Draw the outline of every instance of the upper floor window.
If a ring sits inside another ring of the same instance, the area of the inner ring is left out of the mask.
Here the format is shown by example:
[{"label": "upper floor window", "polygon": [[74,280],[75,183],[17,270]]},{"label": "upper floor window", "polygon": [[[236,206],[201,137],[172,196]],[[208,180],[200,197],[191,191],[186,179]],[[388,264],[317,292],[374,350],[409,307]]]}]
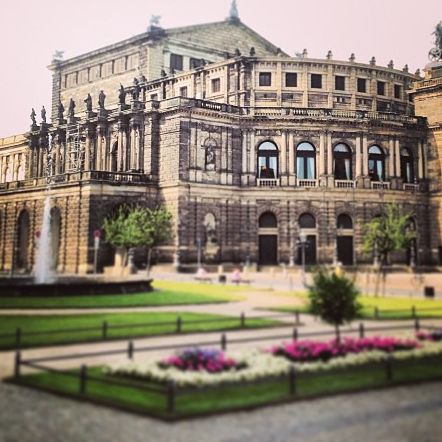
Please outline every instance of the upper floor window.
[{"label": "upper floor window", "polygon": [[320,74],[311,74],[311,88],[322,88],[322,75]]},{"label": "upper floor window", "polygon": [[413,158],[411,152],[406,148],[402,148],[400,152],[401,173],[401,177],[404,183],[414,183],[414,175]]},{"label": "upper floor window", "polygon": [[401,99],[402,93],[401,94],[402,90],[401,85],[395,84],[394,87],[394,98],[399,99]]},{"label": "upper floor window", "polygon": [[266,141],[259,145],[258,152],[258,178],[269,179],[274,179],[278,178],[278,150],[275,144],[269,141]]},{"label": "upper floor window", "polygon": [[300,215],[298,222],[299,226],[301,229],[306,228],[316,228],[316,221],[314,216],[309,213],[304,213]]},{"label": "upper floor window", "polygon": [[385,96],[385,82],[381,81],[377,81],[377,95]]},{"label": "upper floor window", "polygon": [[345,77],[343,76],[336,75],[335,78],[335,90],[345,90]]},{"label": "upper floor window", "polygon": [[364,78],[358,78],[357,81],[357,91],[360,93],[366,93],[367,91],[367,80]]},{"label": "upper floor window", "polygon": [[315,147],[311,144],[307,142],[302,142],[297,146],[296,153],[296,174],[299,179],[316,179],[316,163],[315,165],[316,154]]},{"label": "upper floor window", "polygon": [[259,73],[259,86],[271,86],[271,73],[269,72],[263,72]]},{"label": "upper floor window", "polygon": [[187,97],[188,95],[188,90],[186,86],[180,88],[180,96],[183,97]]},{"label": "upper floor window", "polygon": [[351,229],[353,228],[353,224],[352,220],[350,216],[346,214],[340,214],[337,219],[337,228],[340,229]]},{"label": "upper floor window", "polygon": [[174,53],[170,54],[170,69],[181,71],[183,70],[183,55],[173,54]]},{"label": "upper floor window", "polygon": [[199,67],[202,66],[202,59],[199,59],[191,57],[189,63],[190,69],[194,69]]},{"label": "upper floor window", "polygon": [[372,181],[385,181],[385,153],[378,145],[374,145],[369,148],[368,153],[368,163],[369,175]]},{"label": "upper floor window", "polygon": [[259,218],[259,222],[258,223],[260,228],[276,228],[277,226],[277,219],[273,212],[267,211],[262,214]]},{"label": "upper floor window", "polygon": [[216,93],[220,92],[221,88],[221,85],[220,78],[215,78],[217,79],[212,79],[211,84],[212,93]]},{"label": "upper floor window", "polygon": [[297,87],[297,73],[286,73],[285,78],[285,86],[288,87]]},{"label": "upper floor window", "polygon": [[352,156],[350,148],[346,144],[340,143],[335,146],[333,150],[334,162],[334,175],[335,179],[342,180],[352,180],[352,171],[351,162]]}]

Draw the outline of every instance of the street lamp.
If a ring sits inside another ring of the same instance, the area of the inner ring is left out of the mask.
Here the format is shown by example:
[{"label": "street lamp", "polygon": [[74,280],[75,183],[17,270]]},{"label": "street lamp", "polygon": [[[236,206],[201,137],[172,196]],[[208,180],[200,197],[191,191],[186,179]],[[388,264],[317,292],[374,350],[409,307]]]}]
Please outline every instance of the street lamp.
[{"label": "street lamp", "polygon": [[302,272],[301,277],[303,285],[307,284],[306,283],[305,266],[305,250],[308,245],[307,237],[304,231],[301,230],[296,244],[298,248],[301,248],[301,256]]}]

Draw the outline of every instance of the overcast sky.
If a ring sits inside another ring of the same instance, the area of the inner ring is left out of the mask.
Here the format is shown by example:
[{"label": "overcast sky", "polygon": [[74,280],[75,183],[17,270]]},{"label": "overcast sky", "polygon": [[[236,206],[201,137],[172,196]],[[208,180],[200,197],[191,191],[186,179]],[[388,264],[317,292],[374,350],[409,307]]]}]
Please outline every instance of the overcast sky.
[{"label": "overcast sky", "polygon": [[[227,17],[231,0],[128,0],[124,1],[106,0],[4,0],[0,12],[0,95],[1,99],[0,124],[0,138],[28,130],[30,109],[34,107],[38,114],[42,104],[50,109],[51,77],[47,67],[55,49],[65,50],[65,59],[146,31],[151,15],[160,15],[163,28],[219,21]],[[431,34],[442,17],[442,0],[413,1],[409,0],[272,0],[268,2],[253,0],[238,0],[239,15],[243,22],[291,55],[306,48],[310,57],[324,58],[330,48],[335,59],[347,60],[354,51],[357,61],[366,62],[375,55],[378,65],[386,66],[392,58],[396,67],[401,68],[407,63],[413,73],[418,68],[423,68],[428,61],[427,54],[435,39]]]}]

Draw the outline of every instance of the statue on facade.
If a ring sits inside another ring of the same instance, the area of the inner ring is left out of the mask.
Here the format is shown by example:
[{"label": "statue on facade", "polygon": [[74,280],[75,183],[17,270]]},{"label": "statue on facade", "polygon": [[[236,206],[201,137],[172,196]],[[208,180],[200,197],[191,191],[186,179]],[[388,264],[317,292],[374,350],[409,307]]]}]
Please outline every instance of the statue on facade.
[{"label": "statue on facade", "polygon": [[437,61],[442,60],[442,21],[436,25],[435,31],[431,34],[436,36],[435,37],[435,45],[429,52],[429,59],[432,61]]},{"label": "statue on facade", "polygon": [[132,97],[134,101],[138,101],[139,99],[140,93],[140,89],[139,82],[137,78],[134,78],[133,84]]},{"label": "statue on facade", "polygon": [[84,102],[86,105],[86,111],[88,112],[92,112],[92,98],[89,92]]},{"label": "statue on facade", "polygon": [[229,13],[229,19],[232,20],[239,20],[239,15],[238,11],[237,4],[236,0],[233,0],[231,4],[231,5]]},{"label": "statue on facade", "polygon": [[75,109],[76,106],[74,101],[71,97],[69,104],[68,111],[68,116],[72,118],[74,117]]},{"label": "statue on facade", "polygon": [[41,113],[41,118],[43,123],[46,123],[46,110],[44,106],[42,106]]},{"label": "statue on facade", "polygon": [[120,84],[119,95],[119,104],[121,105],[125,105],[126,95],[125,89],[124,88],[122,84]]},{"label": "statue on facade", "polygon": [[103,90],[101,90],[98,99],[98,105],[100,109],[104,109],[106,95],[105,95]]},{"label": "statue on facade", "polygon": [[256,56],[256,52],[255,47],[251,47],[250,52],[250,56],[252,57]]},{"label": "statue on facade", "polygon": [[34,108],[32,108],[30,116],[32,123],[32,125],[36,125],[37,124],[36,121],[36,114]]},{"label": "statue on facade", "polygon": [[57,115],[59,120],[63,120],[64,114],[63,116],[65,108],[60,100],[60,102],[58,106]]}]

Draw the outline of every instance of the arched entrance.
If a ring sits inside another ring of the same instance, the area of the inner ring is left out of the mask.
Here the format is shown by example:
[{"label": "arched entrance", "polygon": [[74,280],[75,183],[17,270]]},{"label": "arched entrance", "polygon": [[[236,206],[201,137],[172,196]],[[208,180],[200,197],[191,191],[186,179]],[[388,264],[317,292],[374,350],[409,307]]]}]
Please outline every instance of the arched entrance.
[{"label": "arched entrance", "polygon": [[258,263],[261,265],[276,265],[278,262],[278,242],[277,219],[275,215],[269,211],[262,214],[259,219],[259,256]]},{"label": "arched entrance", "polygon": [[305,249],[305,265],[315,265],[317,262],[317,257],[316,252],[317,244],[316,239],[317,235],[316,224],[316,219],[311,213],[305,213],[300,215],[298,222],[299,226],[299,230],[305,235],[306,241],[306,245],[298,247],[297,260],[296,264],[301,265],[302,263],[302,247],[306,248]]},{"label": "arched entrance", "polygon": [[59,207],[53,207],[51,210],[50,222],[51,246],[51,269],[56,272],[58,265],[58,261],[60,245],[61,229],[61,215]]},{"label": "arched entrance", "polygon": [[337,234],[336,239],[337,257],[337,261],[345,265],[354,265],[354,255],[353,232],[353,224],[352,220],[350,216],[346,214],[340,214],[337,219]]},{"label": "arched entrance", "polygon": [[15,264],[17,269],[22,270],[27,270],[29,267],[28,251],[29,241],[29,214],[27,210],[22,210],[19,215],[17,220],[16,247]]}]

